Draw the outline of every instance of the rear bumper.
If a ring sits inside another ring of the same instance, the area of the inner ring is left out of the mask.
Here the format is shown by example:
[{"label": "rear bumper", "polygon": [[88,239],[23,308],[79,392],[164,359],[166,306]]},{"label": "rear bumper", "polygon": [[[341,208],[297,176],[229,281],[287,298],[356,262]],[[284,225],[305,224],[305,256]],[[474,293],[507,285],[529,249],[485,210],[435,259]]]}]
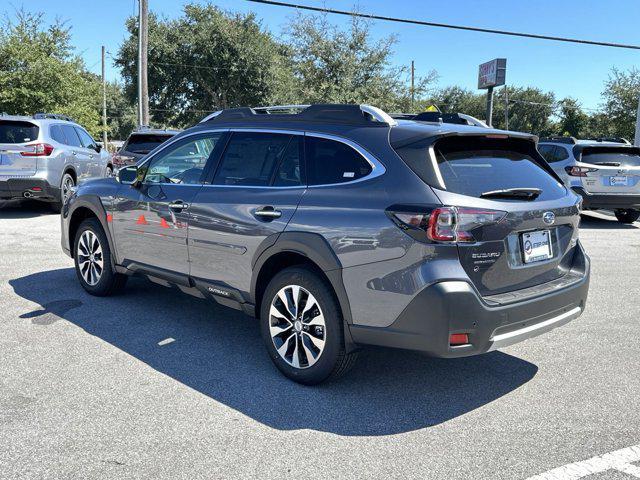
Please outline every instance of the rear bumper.
[{"label": "rear bumper", "polygon": [[572,187],[573,191],[583,198],[583,209],[596,209],[600,208],[605,209],[640,209],[640,195],[632,194],[587,193],[582,187]]},{"label": "rear bumper", "polygon": [[53,187],[47,180],[39,178],[9,178],[9,180],[0,180],[0,199],[30,198],[54,201],[58,199],[60,195],[60,191],[58,187]]},{"label": "rear bumper", "polygon": [[[350,325],[350,331],[355,343],[376,345],[422,351],[432,356],[449,358],[476,355],[507,346],[541,334],[567,323],[581,314],[585,307],[588,293],[590,271],[589,260],[581,246],[576,253],[574,268],[570,273],[573,279],[569,284],[557,282],[557,288],[541,285],[536,295],[534,288],[524,301],[514,294],[514,299],[500,303],[481,297],[469,282],[463,281],[443,281],[425,288],[417,295],[393,324],[386,328]],[[450,347],[449,338],[452,333],[468,333],[469,344]]]}]

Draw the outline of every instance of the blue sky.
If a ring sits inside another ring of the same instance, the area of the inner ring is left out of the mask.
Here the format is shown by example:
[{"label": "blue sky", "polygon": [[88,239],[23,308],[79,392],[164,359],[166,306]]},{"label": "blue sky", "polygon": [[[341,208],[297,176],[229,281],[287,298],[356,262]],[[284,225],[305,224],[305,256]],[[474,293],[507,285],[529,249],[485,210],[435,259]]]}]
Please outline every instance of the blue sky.
[{"label": "blue sky", "polygon": [[[457,85],[476,89],[478,64],[496,57],[508,58],[507,83],[517,86],[535,86],[555,92],[558,97],[574,96],[587,108],[598,107],[603,84],[613,66],[623,70],[640,65],[640,51],[570,44],[382,22],[374,22],[374,30],[378,36],[398,35],[393,62],[406,65],[415,59],[417,75],[435,69],[439,75],[438,86]],[[640,0],[613,0],[606,2],[599,0],[491,0],[459,0],[455,1],[417,0],[358,0],[359,9],[367,13],[473,26],[582,38],[621,43],[640,44]],[[73,43],[91,71],[100,72],[100,47],[105,44],[108,51],[115,53],[125,37],[124,20],[136,12],[138,0],[3,0],[2,13],[10,15],[21,6],[31,11],[43,11],[49,21],[57,17],[67,21],[72,28]],[[248,3],[242,0],[210,0],[214,4],[226,9],[256,12],[264,27],[280,35],[294,12],[285,8]],[[177,17],[187,0],[149,0],[151,10],[166,17]],[[295,0],[302,4],[350,9],[355,2],[340,0]],[[109,79],[118,79],[118,71],[109,62],[107,73]],[[331,16],[331,20],[337,24],[345,24],[345,17]]]}]

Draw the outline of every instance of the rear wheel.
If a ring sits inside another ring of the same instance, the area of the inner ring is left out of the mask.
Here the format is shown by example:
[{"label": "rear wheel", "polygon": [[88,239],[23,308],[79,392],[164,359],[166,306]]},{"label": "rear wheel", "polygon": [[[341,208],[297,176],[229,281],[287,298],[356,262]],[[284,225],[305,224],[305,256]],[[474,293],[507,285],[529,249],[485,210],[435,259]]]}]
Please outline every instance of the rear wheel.
[{"label": "rear wheel", "polygon": [[614,213],[618,221],[626,224],[630,224],[634,222],[640,218],[640,210],[628,209],[617,209]]},{"label": "rear wheel", "polygon": [[332,290],[325,280],[312,270],[304,267],[292,267],[284,270],[276,275],[269,284],[264,294],[261,307],[261,329],[264,342],[271,358],[276,366],[285,376],[299,383],[311,385],[320,383],[330,378],[336,378],[348,371],[355,360],[355,353],[346,353],[343,327],[343,320],[340,309]]},{"label": "rear wheel", "polygon": [[50,203],[50,207],[54,212],[59,213],[62,209],[62,207],[69,197],[71,196],[73,188],[76,184],[74,177],[67,171],[63,176],[61,180],[60,191],[60,201],[55,201]]},{"label": "rear wheel", "polygon": [[74,242],[74,258],[77,277],[84,289],[89,293],[96,296],[107,296],[118,292],[123,288],[127,280],[127,276],[117,273],[112,265],[110,248],[105,234],[99,221],[93,217],[82,222],[76,234]]}]

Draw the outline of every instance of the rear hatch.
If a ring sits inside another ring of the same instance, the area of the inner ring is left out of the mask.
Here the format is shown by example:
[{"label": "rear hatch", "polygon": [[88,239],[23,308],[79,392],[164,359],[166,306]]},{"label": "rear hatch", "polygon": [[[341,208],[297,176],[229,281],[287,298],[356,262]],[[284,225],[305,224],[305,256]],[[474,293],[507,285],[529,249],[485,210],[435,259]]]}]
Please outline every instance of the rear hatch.
[{"label": "rear hatch", "polygon": [[589,193],[632,194],[640,194],[640,148],[629,146],[607,146],[603,145],[587,146],[578,145],[574,152],[578,161],[577,168],[568,169],[569,175],[580,178],[584,190]]},{"label": "rear hatch", "polygon": [[[429,152],[439,185],[430,184],[443,206],[431,213],[431,225],[435,230],[428,232],[429,238],[438,238],[438,227],[442,224],[446,235],[447,223],[454,232],[450,245],[457,248],[460,262],[473,284],[483,296],[503,294],[547,283],[564,276],[571,268],[577,240],[579,216],[578,197],[567,190],[538,153],[531,138],[514,138],[495,134],[482,136],[449,136],[436,141]],[[440,210],[454,212],[454,220],[433,218]]]},{"label": "rear hatch", "polygon": [[37,170],[37,157],[29,154],[33,152],[33,147],[28,144],[37,140],[39,133],[39,126],[27,121],[6,120],[0,119],[0,180],[5,180],[9,178],[26,177],[34,175]]}]

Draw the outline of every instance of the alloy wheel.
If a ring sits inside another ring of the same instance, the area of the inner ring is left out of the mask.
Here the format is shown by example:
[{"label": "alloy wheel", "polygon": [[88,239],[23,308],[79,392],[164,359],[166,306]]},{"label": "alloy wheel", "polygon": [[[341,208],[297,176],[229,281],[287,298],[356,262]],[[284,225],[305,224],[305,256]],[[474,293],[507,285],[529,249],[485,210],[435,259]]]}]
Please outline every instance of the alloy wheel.
[{"label": "alloy wheel", "polygon": [[318,361],[324,349],[326,340],[326,328],[325,319],[319,304],[313,295],[303,287],[296,285],[288,285],[279,290],[272,300],[269,315],[269,324],[270,334],[274,345],[280,357],[292,367],[302,369],[310,367]]},{"label": "alloy wheel", "polygon": [[63,204],[65,204],[71,195],[73,187],[75,186],[75,182],[71,176],[67,174],[65,176],[63,180],[62,187],[62,198]]},{"label": "alloy wheel", "polygon": [[99,282],[103,272],[104,266],[104,261],[102,247],[98,238],[92,230],[85,230],[82,234],[78,243],[77,255],[79,271],[86,283],[91,286],[95,286]]}]

